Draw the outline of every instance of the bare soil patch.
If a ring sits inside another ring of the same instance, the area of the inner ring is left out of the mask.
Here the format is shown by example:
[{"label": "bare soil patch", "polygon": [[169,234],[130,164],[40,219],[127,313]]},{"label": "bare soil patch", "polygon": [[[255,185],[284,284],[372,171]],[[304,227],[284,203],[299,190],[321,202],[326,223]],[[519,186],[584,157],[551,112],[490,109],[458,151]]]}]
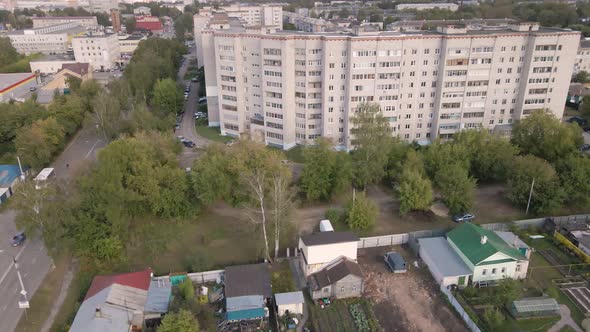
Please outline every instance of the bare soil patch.
[{"label": "bare soil patch", "polygon": [[[444,331],[461,332],[468,331],[466,327],[447,304],[426,267],[415,268],[412,264],[416,259],[412,253],[399,246],[395,246],[359,250],[358,260],[365,277],[365,295],[373,301],[377,318],[385,331],[427,331],[431,332]],[[410,267],[406,274],[394,274],[387,270],[383,261],[383,254],[389,251],[396,251],[401,253]]]}]

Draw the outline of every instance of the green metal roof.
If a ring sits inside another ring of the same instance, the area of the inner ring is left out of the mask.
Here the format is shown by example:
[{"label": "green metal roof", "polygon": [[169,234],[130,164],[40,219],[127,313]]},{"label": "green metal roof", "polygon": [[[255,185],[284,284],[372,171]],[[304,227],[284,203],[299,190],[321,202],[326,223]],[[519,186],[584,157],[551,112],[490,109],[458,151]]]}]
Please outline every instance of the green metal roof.
[{"label": "green metal roof", "polygon": [[[500,252],[516,260],[527,259],[516,249],[511,247],[494,232],[470,223],[464,223],[447,233],[447,238],[451,240],[455,245],[473,265],[483,265],[482,262],[489,257]],[[486,236],[488,241],[484,244],[481,244],[481,237]],[[495,261],[498,263],[502,261]]]}]

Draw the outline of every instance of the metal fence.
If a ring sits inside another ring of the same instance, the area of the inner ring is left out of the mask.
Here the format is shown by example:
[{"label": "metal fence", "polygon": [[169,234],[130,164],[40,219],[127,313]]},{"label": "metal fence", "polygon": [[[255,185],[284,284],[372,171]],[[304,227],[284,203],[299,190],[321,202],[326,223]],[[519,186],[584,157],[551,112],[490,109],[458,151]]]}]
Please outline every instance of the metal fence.
[{"label": "metal fence", "polygon": [[358,245],[358,249],[365,248],[369,248],[394,245],[399,245],[407,243],[409,235],[406,233],[402,234],[393,234],[381,236],[370,237],[360,238]]},{"label": "metal fence", "polygon": [[461,317],[466,324],[470,331],[475,332],[481,332],[480,328],[477,325],[471,318],[451,292],[445,287],[441,285],[440,288],[441,292],[446,295],[450,303],[455,309]]},{"label": "metal fence", "polygon": [[445,235],[448,230],[446,229],[438,229],[434,230],[429,230],[417,231],[409,233],[409,235],[408,244],[413,251],[417,255],[419,251],[419,245],[418,240],[422,238],[440,237]]},{"label": "metal fence", "polygon": [[193,281],[199,283],[203,283],[222,280],[224,275],[224,270],[213,270],[211,271],[188,273],[187,276]]}]

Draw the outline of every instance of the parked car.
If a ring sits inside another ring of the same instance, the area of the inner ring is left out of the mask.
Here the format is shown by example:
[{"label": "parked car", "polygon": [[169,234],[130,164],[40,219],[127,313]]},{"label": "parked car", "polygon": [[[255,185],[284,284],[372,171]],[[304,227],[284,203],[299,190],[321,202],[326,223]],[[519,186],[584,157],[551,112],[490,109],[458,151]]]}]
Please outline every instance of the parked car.
[{"label": "parked car", "polygon": [[186,141],[186,140],[182,142],[184,146],[188,148],[192,148],[195,147],[195,143],[191,141]]},{"label": "parked car", "polygon": [[475,217],[473,214],[469,213],[462,213],[454,215],[453,216],[452,218],[454,222],[459,223],[464,222],[468,222],[472,221]]},{"label": "parked car", "polygon": [[11,244],[14,247],[22,245],[26,239],[26,236],[24,232],[20,232],[16,234],[15,234],[12,239]]},{"label": "parked car", "polygon": [[197,78],[195,77],[194,76],[191,80],[191,82],[197,82]]},{"label": "parked car", "polygon": [[31,87],[30,86],[29,91],[36,91],[36,87]]},{"label": "parked car", "polygon": [[207,104],[207,97],[201,97],[200,99],[199,97],[198,103],[202,105],[205,104]]},{"label": "parked car", "polygon": [[590,144],[584,144],[580,146],[579,150],[583,152],[588,151],[590,151]]}]

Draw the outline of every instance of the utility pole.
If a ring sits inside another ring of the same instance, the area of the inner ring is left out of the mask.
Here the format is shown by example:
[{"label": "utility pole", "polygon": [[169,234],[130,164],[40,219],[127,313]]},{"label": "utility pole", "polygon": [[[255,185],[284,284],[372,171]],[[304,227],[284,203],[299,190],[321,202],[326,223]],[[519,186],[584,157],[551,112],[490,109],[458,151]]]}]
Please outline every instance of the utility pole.
[{"label": "utility pole", "polygon": [[19,156],[17,156],[18,166],[19,164],[19,169],[21,174],[20,177],[23,182],[25,179],[25,175],[23,171],[23,170]]},{"label": "utility pole", "polygon": [[526,213],[528,215],[530,205],[533,192],[534,185],[535,181],[535,178],[533,178],[531,185],[529,196],[527,204]]}]

